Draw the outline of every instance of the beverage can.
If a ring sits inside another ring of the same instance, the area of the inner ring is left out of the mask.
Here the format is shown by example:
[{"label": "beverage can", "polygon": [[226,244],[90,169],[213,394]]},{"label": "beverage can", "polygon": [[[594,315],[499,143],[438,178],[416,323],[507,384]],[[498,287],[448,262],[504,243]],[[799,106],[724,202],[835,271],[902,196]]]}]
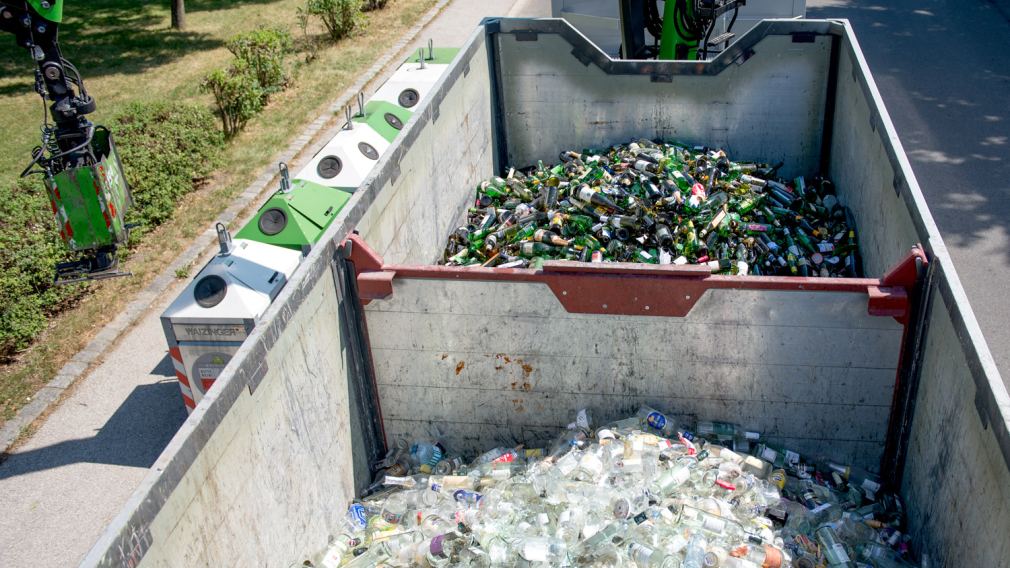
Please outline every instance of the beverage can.
[{"label": "beverage can", "polygon": [[351,524],[357,529],[362,530],[367,526],[367,520],[365,508],[361,503],[353,503],[348,507],[347,517]]},{"label": "beverage can", "polygon": [[653,411],[649,413],[646,418],[647,424],[651,427],[658,430],[663,430],[666,426],[667,422],[667,418],[661,413]]}]

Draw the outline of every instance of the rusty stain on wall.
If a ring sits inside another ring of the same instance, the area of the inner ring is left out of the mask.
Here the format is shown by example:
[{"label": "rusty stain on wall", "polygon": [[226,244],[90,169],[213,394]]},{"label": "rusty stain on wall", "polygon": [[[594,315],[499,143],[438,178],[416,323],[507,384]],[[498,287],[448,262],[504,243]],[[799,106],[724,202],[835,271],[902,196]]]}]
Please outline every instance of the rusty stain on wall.
[{"label": "rusty stain on wall", "polygon": [[521,359],[517,359],[517,363],[520,364],[523,371],[524,378],[528,379],[533,369],[533,367]]},{"label": "rusty stain on wall", "polygon": [[494,355],[496,360],[495,365],[495,370],[499,371],[503,369],[505,365],[511,362],[511,360],[506,354],[502,353],[498,353]]},{"label": "rusty stain on wall", "polygon": [[534,368],[521,358],[517,357],[514,360],[504,353],[498,353],[494,355],[495,359],[494,370],[501,371],[505,369],[506,365],[513,363],[520,367],[522,375],[522,381],[512,381],[511,386],[512,390],[521,390],[527,392],[532,391],[532,385],[529,379]]}]

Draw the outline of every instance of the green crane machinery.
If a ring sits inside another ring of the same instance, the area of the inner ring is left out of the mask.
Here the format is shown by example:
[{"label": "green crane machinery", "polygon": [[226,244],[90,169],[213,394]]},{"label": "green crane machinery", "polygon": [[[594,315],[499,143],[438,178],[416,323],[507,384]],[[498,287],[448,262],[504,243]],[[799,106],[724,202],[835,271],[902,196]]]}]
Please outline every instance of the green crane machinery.
[{"label": "green crane machinery", "polygon": [[57,265],[56,282],[63,283],[125,275],[118,268],[116,249],[128,240],[129,227],[125,220],[126,212],[133,202],[110,131],[85,117],[96,110],[96,102],[88,93],[81,75],[72,63],[63,58],[58,42],[58,31],[63,13],[63,0],[0,0],[0,30],[13,33],[19,46],[26,49],[35,62],[35,90],[50,103],[42,129],[41,142],[32,152],[31,160],[21,176],[42,175],[61,236],[70,250],[76,253],[76,260]]},{"label": "green crane machinery", "polygon": [[[622,44],[621,54],[624,59],[694,60],[707,58],[709,48],[728,43],[733,36],[731,31],[740,7],[745,4],[747,0],[665,0],[661,10],[658,0],[620,0],[620,13]],[[713,37],[718,18],[729,11],[733,14],[725,32]],[[651,45],[647,43],[645,33],[646,29],[655,40]]]}]

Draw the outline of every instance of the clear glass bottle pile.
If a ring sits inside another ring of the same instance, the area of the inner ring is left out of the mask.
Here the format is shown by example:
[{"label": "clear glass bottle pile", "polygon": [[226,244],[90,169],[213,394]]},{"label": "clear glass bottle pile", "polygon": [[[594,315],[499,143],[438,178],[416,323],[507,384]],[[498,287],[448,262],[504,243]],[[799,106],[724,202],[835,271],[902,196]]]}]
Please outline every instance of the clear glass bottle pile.
[{"label": "clear glass bottle pile", "polygon": [[329,547],[301,565],[331,568],[339,566],[455,566],[478,567],[553,566],[724,568],[899,568],[919,566],[910,562],[901,500],[881,490],[878,479],[866,472],[821,459],[813,459],[761,442],[760,436],[728,423],[700,422],[690,431],[678,430],[667,416],[646,406],[635,416],[593,430],[585,411],[548,449],[496,448],[468,463],[447,454],[439,443],[421,441],[394,449],[387,458],[370,495],[352,504]]},{"label": "clear glass bottle pile", "polygon": [[545,260],[575,260],[587,262],[627,262],[707,265],[715,273],[836,277],[858,277],[861,271],[855,227],[851,211],[840,203],[832,181],[822,178],[775,179],[776,168],[764,164],[731,162],[723,150],[641,140],[602,151],[562,152],[561,163],[552,167],[542,164],[522,170],[511,169],[505,178],[493,177],[479,184],[474,205],[468,211],[467,222],[450,235],[440,263],[451,265],[517,268],[538,267]]}]

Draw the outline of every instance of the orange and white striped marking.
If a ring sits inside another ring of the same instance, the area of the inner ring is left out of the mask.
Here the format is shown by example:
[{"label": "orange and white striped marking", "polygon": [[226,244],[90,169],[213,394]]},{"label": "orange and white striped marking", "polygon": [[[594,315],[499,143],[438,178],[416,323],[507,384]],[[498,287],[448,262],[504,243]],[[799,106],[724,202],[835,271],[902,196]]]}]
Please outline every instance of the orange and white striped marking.
[{"label": "orange and white striped marking", "polygon": [[181,350],[177,347],[170,347],[169,354],[172,361],[179,384],[182,396],[188,412],[192,411],[196,405],[190,381],[186,374],[186,370],[182,359]]}]

